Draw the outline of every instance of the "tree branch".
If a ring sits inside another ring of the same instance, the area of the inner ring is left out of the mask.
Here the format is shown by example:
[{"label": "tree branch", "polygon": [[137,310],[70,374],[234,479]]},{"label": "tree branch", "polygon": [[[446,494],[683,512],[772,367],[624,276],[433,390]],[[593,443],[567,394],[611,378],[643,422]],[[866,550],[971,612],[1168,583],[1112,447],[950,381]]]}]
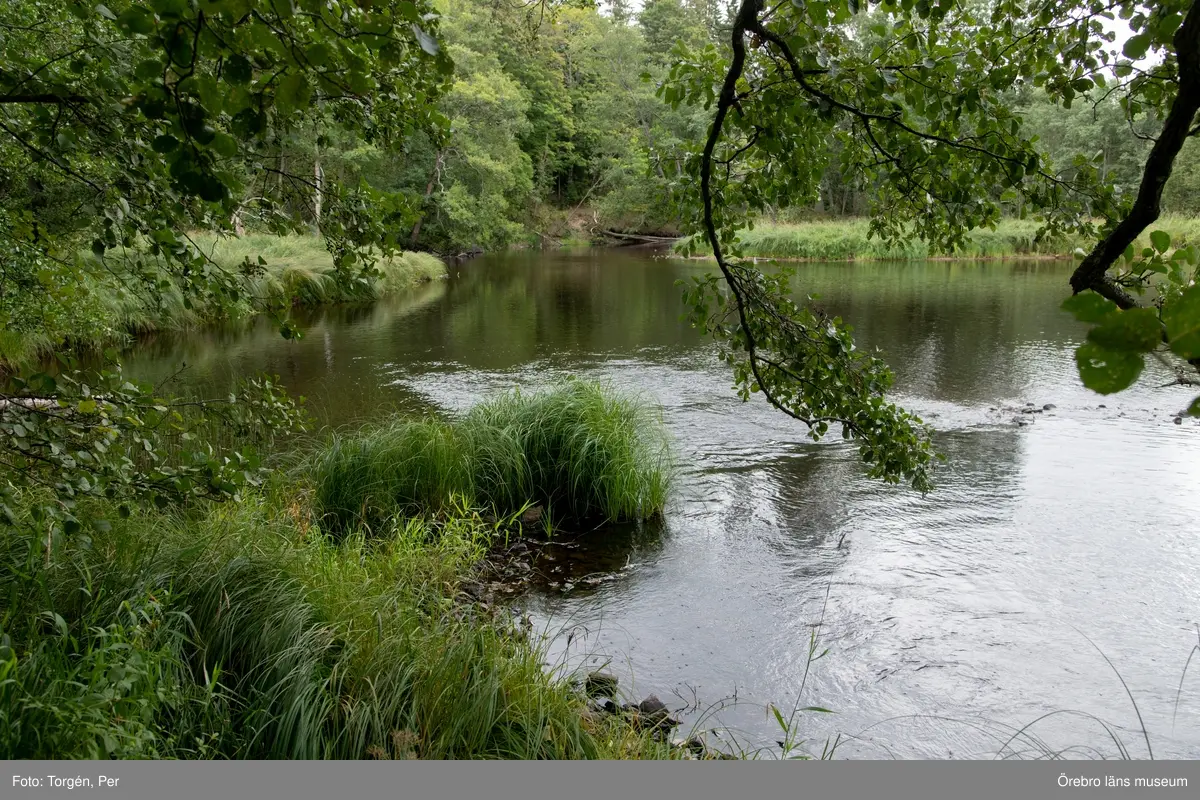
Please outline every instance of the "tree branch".
[{"label": "tree branch", "polygon": [[82,95],[60,95],[48,94],[34,94],[0,95],[0,104],[56,104],[63,105],[91,103],[90,98]]},{"label": "tree branch", "polygon": [[1200,108],[1200,2],[1193,3],[1173,40],[1178,66],[1178,91],[1163,126],[1162,132],[1149,153],[1137,196],[1127,215],[1081,262],[1069,280],[1075,294],[1090,289],[1111,300],[1125,310],[1138,306],[1136,299],[1107,275],[1108,271],[1143,231],[1159,218],[1161,211],[1161,197],[1176,157],[1190,133],[1197,112]]}]

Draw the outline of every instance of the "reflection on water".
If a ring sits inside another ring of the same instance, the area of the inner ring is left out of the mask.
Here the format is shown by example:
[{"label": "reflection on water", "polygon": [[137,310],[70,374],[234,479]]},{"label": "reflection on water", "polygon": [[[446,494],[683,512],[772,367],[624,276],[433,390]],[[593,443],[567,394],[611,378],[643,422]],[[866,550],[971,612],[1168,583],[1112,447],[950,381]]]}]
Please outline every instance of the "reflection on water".
[{"label": "reflection on water", "polygon": [[[543,553],[546,590],[526,599],[527,610],[546,630],[572,630],[549,645],[555,657],[577,666],[610,659],[639,692],[706,704],[737,695],[719,719],[759,742],[778,738],[762,703],[795,703],[814,631],[830,654],[814,664],[802,701],[838,712],[805,718],[804,735],[818,747],[833,733],[849,734],[843,755],[963,757],[992,753],[1020,726],[1051,710],[1073,709],[1111,721],[1138,756],[1136,718],[1106,655],[1130,684],[1160,757],[1196,756],[1200,741],[1200,675],[1188,677],[1172,731],[1175,693],[1200,617],[1200,426],[1172,420],[1192,396],[1155,368],[1130,392],[1104,399],[1079,386],[1071,355],[1083,329],[1057,307],[1067,292],[1066,266],[1052,262],[801,265],[798,288],[853,325],[861,347],[879,347],[897,372],[897,398],[937,427],[937,445],[949,459],[928,497],[863,479],[854,451],[840,441],[817,444],[762,403],[739,403],[708,341],[682,323],[679,281],[707,269],[703,263],[656,259],[634,252],[589,251],[488,257],[458,267],[449,281],[397,302],[317,313],[300,342],[285,342],[270,328],[161,341],[132,355],[129,367],[143,378],[163,378],[188,363],[182,380],[217,391],[239,374],[272,371],[334,421],[366,418],[388,410],[458,412],[492,390],[582,374],[643,392],[660,405],[675,442],[679,478],[662,529],[629,529],[573,539]],[[1082,716],[1058,715],[1033,728],[1050,746],[1114,748],[1102,729]],[[1036,756],[1038,747],[1022,736],[1012,746]],[[1022,413],[1025,403],[1056,405],[1048,412]]]}]

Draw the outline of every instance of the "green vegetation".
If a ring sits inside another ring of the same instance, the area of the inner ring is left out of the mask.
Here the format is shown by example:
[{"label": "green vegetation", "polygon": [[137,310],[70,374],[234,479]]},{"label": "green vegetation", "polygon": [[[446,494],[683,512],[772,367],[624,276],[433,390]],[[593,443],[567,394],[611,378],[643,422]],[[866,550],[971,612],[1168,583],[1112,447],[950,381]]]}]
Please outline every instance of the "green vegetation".
[{"label": "green vegetation", "polygon": [[317,454],[312,468],[315,482],[315,507],[323,525],[335,532],[385,528],[396,516],[440,512],[459,499],[503,517],[537,504],[543,507],[547,520],[608,521],[643,519],[658,514],[664,505],[668,476],[665,439],[660,421],[638,400],[594,383],[572,381],[564,386],[536,393],[515,392],[481,403],[457,422],[398,420],[335,439],[329,448]]},{"label": "green vegetation", "polygon": [[[184,329],[218,321],[245,318],[264,308],[282,308],[353,302],[370,302],[445,276],[447,270],[441,259],[427,253],[401,252],[379,259],[372,272],[350,282],[339,280],[331,255],[317,236],[252,234],[240,237],[219,237],[208,233],[191,237],[204,256],[219,268],[235,273],[248,262],[253,269],[242,298],[232,303],[203,302],[189,297],[175,285],[167,285],[151,296],[144,291],[146,278],[133,270],[133,257],[109,256],[103,264],[90,253],[81,254],[80,282],[68,291],[11,297],[8,325],[0,332],[0,365],[19,365],[47,355],[63,342],[79,350],[127,344],[137,335],[155,331]],[[166,264],[149,262],[150,275],[166,278]]]},{"label": "green vegetation", "polygon": [[[671,757],[670,747],[616,717],[596,718],[561,669],[546,669],[545,654],[506,618],[463,602],[460,591],[532,500],[567,514],[642,517],[661,510],[665,489],[662,432],[644,404],[598,385],[574,381],[543,393],[506,395],[479,405],[456,424],[402,421],[318,446],[310,457],[291,456],[291,469],[276,455],[266,482],[244,485],[235,503],[161,502],[136,510],[107,499],[84,499],[72,507],[73,526],[56,527],[41,510],[53,495],[31,486],[9,495],[0,542],[0,758],[558,758]],[[281,441],[259,437],[268,450]],[[188,462],[186,451],[170,461]]]},{"label": "green vegetation", "polygon": [[668,757],[667,747],[625,726],[592,720],[562,671],[546,671],[541,651],[508,624],[456,603],[458,587],[485,554],[497,529],[466,508],[440,519],[396,519],[366,542],[360,534],[334,545],[316,531],[296,489],[277,487],[201,513],[138,511],[125,520],[101,506],[93,511],[112,518],[111,528],[64,540],[47,551],[28,516],[0,531],[0,758],[569,758]]},{"label": "green vegetation", "polygon": [[440,259],[428,253],[402,252],[390,257],[381,257],[377,265],[379,274],[366,277],[349,285],[339,284],[332,257],[319,238],[310,236],[279,236],[252,234],[234,238],[216,238],[206,234],[195,237],[197,244],[218,264],[232,270],[247,260],[254,264],[260,258],[264,259],[263,272],[252,284],[254,296],[263,300],[306,306],[350,302],[370,302],[395,293],[411,289],[422,283],[445,277],[447,268]]},{"label": "green vegetation", "polygon": [[[1012,257],[1074,257],[1076,250],[1087,245],[1089,240],[1077,234],[1066,234],[1038,239],[1041,223],[1031,220],[1002,218],[994,229],[982,228],[969,231],[960,247],[941,248],[914,237],[890,242],[870,234],[870,220],[846,218],[814,220],[793,223],[777,222],[759,222],[751,229],[743,229],[737,233],[738,252],[745,257],[819,261],[874,260],[919,260],[948,257],[971,259]],[[1200,218],[1166,215],[1155,226],[1170,233],[1173,240],[1183,245],[1200,241]],[[676,252],[692,251],[711,256],[711,249],[684,239],[675,245]],[[1150,246],[1149,236],[1138,247]]]},{"label": "green vegetation", "polygon": [[[685,296],[692,325],[716,337],[743,400],[755,394],[806,427],[815,441],[833,430],[855,443],[870,475],[928,492],[935,454],[928,425],[884,398],[894,379],[884,362],[855,349],[847,324],[809,301],[795,302],[790,270],[768,275],[744,259],[739,240],[782,255],[850,253],[868,242],[848,247],[816,234],[803,240],[750,231],[756,221],[815,206],[824,212],[832,175],[866,200],[861,209],[844,196],[838,210],[870,213],[870,229],[887,248],[907,249],[915,239],[934,253],[1012,248],[1028,236],[996,244],[974,232],[999,226],[1005,217],[1038,218],[1040,238],[1082,242],[1081,260],[1069,280],[1073,294],[1094,293],[1070,308],[1084,322],[1099,323],[1076,353],[1082,383],[1104,394],[1126,389],[1140,375],[1148,353],[1200,367],[1200,285],[1200,249],[1179,245],[1168,232],[1154,227],[1171,195],[1163,194],[1176,164],[1196,155],[1184,149],[1200,106],[1200,75],[1178,67],[1200,57],[1200,4],[1184,1],[1153,4],[1148,10],[1130,1],[1104,7],[1090,2],[1037,5],[1011,0],[983,4],[884,2],[867,6],[854,0],[769,6],[760,0],[738,0],[729,25],[728,48],[677,43],[669,75],[656,92],[671,108],[711,111],[705,133],[690,150],[674,192],[690,255],[702,242],[718,270],[693,280]],[[1082,151],[1048,134],[1066,115],[1040,119],[1048,148],[1027,111],[1042,102],[1069,111],[1075,103],[1091,108],[1104,134]],[[1101,20],[1120,15],[1133,33],[1118,54]],[[1154,65],[1131,78],[1148,53]],[[1129,128],[1119,142],[1108,134]],[[1188,410],[1200,416],[1200,397]]]}]

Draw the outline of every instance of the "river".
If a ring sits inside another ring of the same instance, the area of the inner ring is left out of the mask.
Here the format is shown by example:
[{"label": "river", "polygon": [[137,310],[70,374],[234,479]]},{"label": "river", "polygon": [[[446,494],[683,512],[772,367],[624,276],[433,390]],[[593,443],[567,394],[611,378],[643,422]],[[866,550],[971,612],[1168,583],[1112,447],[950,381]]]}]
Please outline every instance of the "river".
[{"label": "river", "polygon": [[[1200,655],[1176,696],[1200,617],[1200,422],[1173,419],[1195,395],[1155,363],[1129,391],[1104,398],[1081,387],[1072,357],[1085,328],[1059,309],[1070,266],[1057,261],[800,264],[799,285],[854,326],[859,347],[879,348],[898,376],[894,398],[936,426],[936,446],[948,457],[929,496],[868,480],[841,437],[819,444],[761,400],[740,403],[710,341],[683,323],[680,281],[712,267],[625,249],[514,253],[483,257],[452,268],[449,280],[368,308],[331,308],[310,315],[301,341],[285,341],[268,325],[147,342],[127,356],[129,371],[222,392],[238,374],[276,373],[326,421],[337,424],[372,418],[388,410],[458,412],[498,388],[542,385],[566,374],[597,378],[638,392],[661,407],[674,444],[678,475],[662,524],[594,533],[573,547],[547,551],[545,585],[520,599],[558,665],[615,671],[635,699],[654,692],[687,720],[769,750],[782,735],[766,704],[826,707],[797,716],[803,745],[816,755],[839,735],[837,756],[866,758],[1083,757],[1149,754],[1128,685],[1157,758],[1200,757]],[[818,655],[804,679],[814,636]]]}]

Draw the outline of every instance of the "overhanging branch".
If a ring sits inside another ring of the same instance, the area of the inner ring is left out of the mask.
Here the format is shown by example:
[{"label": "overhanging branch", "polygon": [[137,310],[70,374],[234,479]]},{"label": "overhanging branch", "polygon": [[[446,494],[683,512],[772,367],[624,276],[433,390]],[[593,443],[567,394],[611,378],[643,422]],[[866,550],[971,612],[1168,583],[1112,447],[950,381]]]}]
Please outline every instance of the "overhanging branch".
[{"label": "overhanging branch", "polygon": [[1165,185],[1171,174],[1175,159],[1191,132],[1193,123],[1200,106],[1200,3],[1193,3],[1173,40],[1178,69],[1178,90],[1160,134],[1147,159],[1138,193],[1129,212],[1093,249],[1078,266],[1070,280],[1073,291],[1077,293],[1090,289],[1111,300],[1125,310],[1138,306],[1136,299],[1107,275],[1108,271],[1146,228],[1157,220],[1161,212],[1161,199]]}]

